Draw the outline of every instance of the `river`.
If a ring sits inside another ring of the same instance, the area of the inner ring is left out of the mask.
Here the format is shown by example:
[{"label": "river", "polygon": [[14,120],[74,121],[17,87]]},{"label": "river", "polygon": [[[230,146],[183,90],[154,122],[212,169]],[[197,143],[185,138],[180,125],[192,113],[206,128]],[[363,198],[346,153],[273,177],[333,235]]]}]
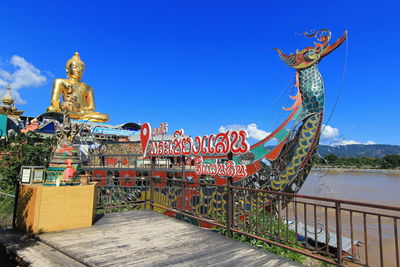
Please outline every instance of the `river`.
[{"label": "river", "polygon": [[299,194],[309,195],[347,200],[372,203],[391,206],[400,206],[400,175],[369,173],[341,173],[319,172],[311,172],[303,186],[299,192]]},{"label": "river", "polygon": [[[298,194],[332,198],[338,199],[370,203],[398,207],[400,206],[400,175],[372,173],[340,173],[312,171]],[[385,266],[396,266],[394,231],[394,219],[387,219],[382,217],[383,257]],[[380,266],[378,231],[379,232],[377,216],[371,216],[367,215],[367,220],[368,244],[367,249],[369,266]],[[353,223],[354,239],[364,243],[364,232],[362,215],[358,214],[353,214]],[[346,237],[350,238],[350,217],[348,212],[342,212],[342,235]],[[365,248],[364,244],[360,248],[360,252],[361,262],[365,261]],[[330,226],[335,224],[335,216],[333,211],[328,218]],[[392,215],[399,216],[399,212],[388,212],[380,210],[377,212]],[[362,208],[362,210],[376,212],[377,210],[366,208]],[[400,235],[400,220],[397,220],[398,232]],[[310,209],[308,213],[313,213]],[[320,213],[318,216],[324,217]]]}]

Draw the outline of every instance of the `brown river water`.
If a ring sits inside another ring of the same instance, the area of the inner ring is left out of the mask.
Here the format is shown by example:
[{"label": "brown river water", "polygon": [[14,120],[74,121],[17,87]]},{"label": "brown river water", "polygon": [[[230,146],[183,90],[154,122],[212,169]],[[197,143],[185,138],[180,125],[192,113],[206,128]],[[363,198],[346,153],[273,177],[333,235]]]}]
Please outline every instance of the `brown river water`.
[{"label": "brown river water", "polygon": [[[336,199],[370,203],[389,206],[400,207],[400,174],[362,173],[335,173],[315,171],[311,173],[298,194],[332,198]],[[366,215],[367,241],[368,246],[365,246],[364,233],[363,215],[358,213],[353,213],[352,220],[353,234],[353,238],[363,243],[359,248],[360,262],[366,263],[366,254],[368,254],[368,266],[381,266],[379,235],[378,216]],[[381,217],[382,247],[382,260],[385,266],[396,266],[395,227],[394,225],[396,220],[398,238],[400,238],[400,220],[386,217]],[[342,208],[354,209],[399,217],[400,213],[394,211],[346,205],[342,205]],[[350,213],[347,211],[342,211],[342,236],[351,238]],[[330,232],[335,232],[335,212],[333,208],[328,211],[328,227]],[[324,209],[321,208],[316,210],[317,219],[321,224],[325,224],[324,213]],[[312,225],[314,210],[309,204],[307,208],[308,225]],[[400,243],[398,239],[398,248],[400,248]]]}]

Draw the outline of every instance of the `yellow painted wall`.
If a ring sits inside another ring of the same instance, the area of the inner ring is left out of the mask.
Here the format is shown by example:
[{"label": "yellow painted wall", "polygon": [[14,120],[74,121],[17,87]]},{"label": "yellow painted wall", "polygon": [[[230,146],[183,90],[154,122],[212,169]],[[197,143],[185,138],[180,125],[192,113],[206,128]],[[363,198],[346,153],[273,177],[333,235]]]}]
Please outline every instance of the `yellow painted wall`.
[{"label": "yellow painted wall", "polygon": [[91,185],[73,186],[64,186],[60,187],[36,185],[22,185],[18,199],[17,215],[16,220],[17,227],[24,232],[33,233],[60,231],[91,226],[95,215],[96,199],[96,183],[89,184]]}]

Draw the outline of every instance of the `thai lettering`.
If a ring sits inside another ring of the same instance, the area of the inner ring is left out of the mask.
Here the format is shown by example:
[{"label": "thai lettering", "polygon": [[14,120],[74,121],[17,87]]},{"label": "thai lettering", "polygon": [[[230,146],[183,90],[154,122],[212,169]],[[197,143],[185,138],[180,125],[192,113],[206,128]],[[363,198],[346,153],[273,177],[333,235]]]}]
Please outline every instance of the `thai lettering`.
[{"label": "thai lettering", "polygon": [[230,176],[235,177],[242,178],[247,176],[246,168],[247,167],[243,164],[236,165],[235,162],[230,160],[224,163],[203,163],[203,158],[201,157],[196,157],[195,160],[195,171],[196,175],[200,175],[221,176],[219,177]]},{"label": "thai lettering", "polygon": [[231,152],[235,154],[240,154],[248,152],[250,148],[250,146],[247,141],[247,132],[242,130],[240,131],[229,131],[215,135],[197,136],[194,139],[190,137],[184,137],[184,130],[181,129],[174,132],[174,140],[168,140],[154,141],[150,143],[150,156],[166,156],[193,155],[197,156],[202,155],[225,155]]},{"label": "thai lettering", "polygon": [[163,135],[167,133],[168,131],[168,123],[160,123],[160,126],[157,128],[152,129],[151,134],[152,136],[157,135]]}]

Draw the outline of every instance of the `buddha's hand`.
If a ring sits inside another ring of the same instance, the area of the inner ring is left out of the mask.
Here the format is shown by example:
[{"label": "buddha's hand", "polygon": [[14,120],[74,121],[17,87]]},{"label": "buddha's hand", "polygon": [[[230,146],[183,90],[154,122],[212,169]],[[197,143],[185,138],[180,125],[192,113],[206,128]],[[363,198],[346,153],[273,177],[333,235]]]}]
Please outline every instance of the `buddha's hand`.
[{"label": "buddha's hand", "polygon": [[86,107],[82,108],[84,111],[89,112],[94,112],[95,108],[91,106]]},{"label": "buddha's hand", "polygon": [[59,110],[58,104],[57,106],[51,105],[47,108],[47,112],[58,112]]}]

